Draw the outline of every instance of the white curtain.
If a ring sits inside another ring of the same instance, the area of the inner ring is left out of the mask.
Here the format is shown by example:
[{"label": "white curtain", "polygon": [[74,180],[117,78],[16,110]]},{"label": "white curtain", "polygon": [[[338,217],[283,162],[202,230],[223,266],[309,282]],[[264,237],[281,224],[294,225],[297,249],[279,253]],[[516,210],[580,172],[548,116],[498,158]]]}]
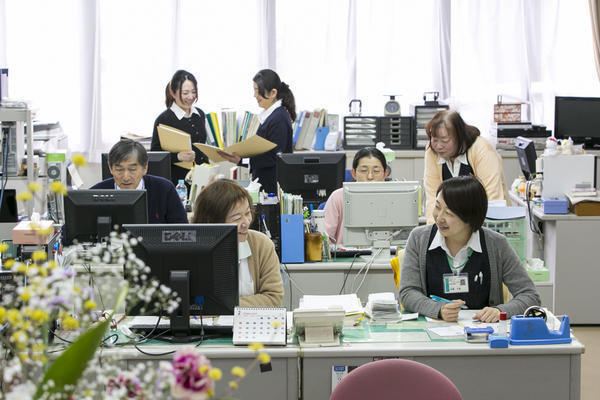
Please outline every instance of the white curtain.
[{"label": "white curtain", "polygon": [[369,1],[309,0],[300,3],[292,0],[223,0],[218,2],[190,0],[0,0],[0,65],[10,68],[10,96],[32,101],[40,119],[60,121],[69,138],[70,149],[96,154],[107,149],[126,131],[150,136],[154,119],[164,108],[164,89],[175,69],[184,68],[195,74],[199,83],[198,106],[208,112],[228,107],[240,110],[259,111],[252,94],[252,76],[261,68],[274,68],[295,92],[298,110],[325,107],[331,112],[345,115],[350,98],[363,99],[363,113],[381,115],[387,94],[400,94],[403,114],[409,113],[409,104],[422,103],[422,92],[436,90],[485,134],[492,119],[492,106],[498,94],[531,102],[531,119],[553,128],[554,95],[600,96],[600,84],[596,78],[591,25],[587,1],[551,0],[477,0]]}]

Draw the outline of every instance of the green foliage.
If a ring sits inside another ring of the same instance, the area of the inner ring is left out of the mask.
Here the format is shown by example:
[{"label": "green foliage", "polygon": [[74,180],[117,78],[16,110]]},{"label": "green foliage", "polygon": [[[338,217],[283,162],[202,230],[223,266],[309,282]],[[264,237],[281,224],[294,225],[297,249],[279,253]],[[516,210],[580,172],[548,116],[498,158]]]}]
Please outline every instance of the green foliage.
[{"label": "green foliage", "polygon": [[[88,362],[92,359],[98,347],[102,341],[112,319],[112,313],[108,318],[88,330],[78,337],[52,364],[46,372],[43,379],[39,385],[33,399],[39,399],[46,393],[48,394],[59,395],[52,398],[68,399],[75,389],[78,381],[87,367]],[[114,309],[118,309],[127,294],[128,286],[124,286],[119,294]]]}]

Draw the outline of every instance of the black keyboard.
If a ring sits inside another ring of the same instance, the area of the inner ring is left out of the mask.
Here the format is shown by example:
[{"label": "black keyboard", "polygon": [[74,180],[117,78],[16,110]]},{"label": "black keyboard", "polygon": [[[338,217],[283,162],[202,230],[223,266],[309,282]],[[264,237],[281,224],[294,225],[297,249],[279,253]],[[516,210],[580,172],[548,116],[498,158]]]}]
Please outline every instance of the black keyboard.
[{"label": "black keyboard", "polygon": [[[352,258],[356,256],[371,255],[373,251],[370,249],[337,249],[331,251],[331,256],[339,258]],[[390,252],[393,256],[397,253],[395,247],[390,248]]]}]

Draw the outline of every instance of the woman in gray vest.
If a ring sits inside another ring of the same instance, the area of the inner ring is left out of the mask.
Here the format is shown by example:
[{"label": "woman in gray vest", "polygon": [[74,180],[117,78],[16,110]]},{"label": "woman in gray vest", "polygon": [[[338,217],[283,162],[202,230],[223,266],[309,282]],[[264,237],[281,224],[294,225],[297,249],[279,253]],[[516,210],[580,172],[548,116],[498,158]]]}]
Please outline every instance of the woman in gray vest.
[{"label": "woman in gray vest", "polygon": [[[508,317],[522,313],[530,306],[540,304],[540,297],[519,258],[503,235],[482,227],[487,211],[487,196],[483,185],[473,176],[459,176],[443,181],[437,191],[433,213],[435,224],[418,227],[411,232],[402,262],[400,286],[400,300],[405,309],[433,318],[438,318],[448,321],[456,321],[461,307],[478,310],[475,317],[484,322],[497,322],[501,312],[506,312]],[[503,283],[514,297],[505,304],[503,298]]]}]

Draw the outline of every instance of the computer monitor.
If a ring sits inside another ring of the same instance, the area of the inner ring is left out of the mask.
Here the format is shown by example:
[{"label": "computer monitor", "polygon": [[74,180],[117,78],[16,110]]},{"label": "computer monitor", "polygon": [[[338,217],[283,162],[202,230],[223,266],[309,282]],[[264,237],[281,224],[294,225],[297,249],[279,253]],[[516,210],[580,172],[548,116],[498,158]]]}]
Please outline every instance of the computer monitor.
[{"label": "computer monitor", "polygon": [[522,172],[526,180],[530,180],[536,172],[536,159],[537,157],[533,141],[520,136],[515,139],[515,147],[518,157]]},{"label": "computer monitor", "polygon": [[[171,180],[171,156],[169,152],[157,151],[147,152],[148,156],[148,169],[147,174],[162,177],[168,180]],[[104,180],[112,177],[108,164],[108,153],[102,153],[102,180]]]},{"label": "computer monitor", "polygon": [[96,242],[108,237],[115,225],[119,226],[134,223],[140,224],[148,222],[146,190],[125,190],[103,189],[101,190],[69,190],[64,199],[65,225],[65,244],[72,244],[74,240],[81,242]]},{"label": "computer monitor", "polygon": [[170,326],[173,341],[191,341],[189,315],[233,315],[234,309],[238,304],[238,241],[236,224],[140,224],[123,226],[132,236],[142,238],[134,250],[135,254],[149,266],[152,274],[163,284],[175,291],[182,300],[178,309],[170,317]]},{"label": "computer monitor", "polygon": [[283,191],[289,193],[302,195],[305,204],[312,204],[318,206],[320,203],[325,202],[332,192],[341,187],[345,177],[345,172],[346,156],[344,152],[307,152],[303,153],[281,153],[277,155],[277,179]]},{"label": "computer monitor", "polygon": [[577,97],[555,96],[555,137],[558,139],[566,139],[571,137],[575,143],[582,143],[591,147],[600,146],[600,98],[590,97]]},{"label": "computer monitor", "polygon": [[390,245],[405,243],[411,230],[418,225],[419,185],[418,181],[391,181],[387,182],[343,182],[343,244],[351,246],[373,246],[372,254],[389,259],[389,249]]},{"label": "computer monitor", "polygon": [[18,222],[18,213],[16,197],[16,189],[6,189],[6,187],[1,195],[2,199],[0,205],[0,223],[7,222]]}]

